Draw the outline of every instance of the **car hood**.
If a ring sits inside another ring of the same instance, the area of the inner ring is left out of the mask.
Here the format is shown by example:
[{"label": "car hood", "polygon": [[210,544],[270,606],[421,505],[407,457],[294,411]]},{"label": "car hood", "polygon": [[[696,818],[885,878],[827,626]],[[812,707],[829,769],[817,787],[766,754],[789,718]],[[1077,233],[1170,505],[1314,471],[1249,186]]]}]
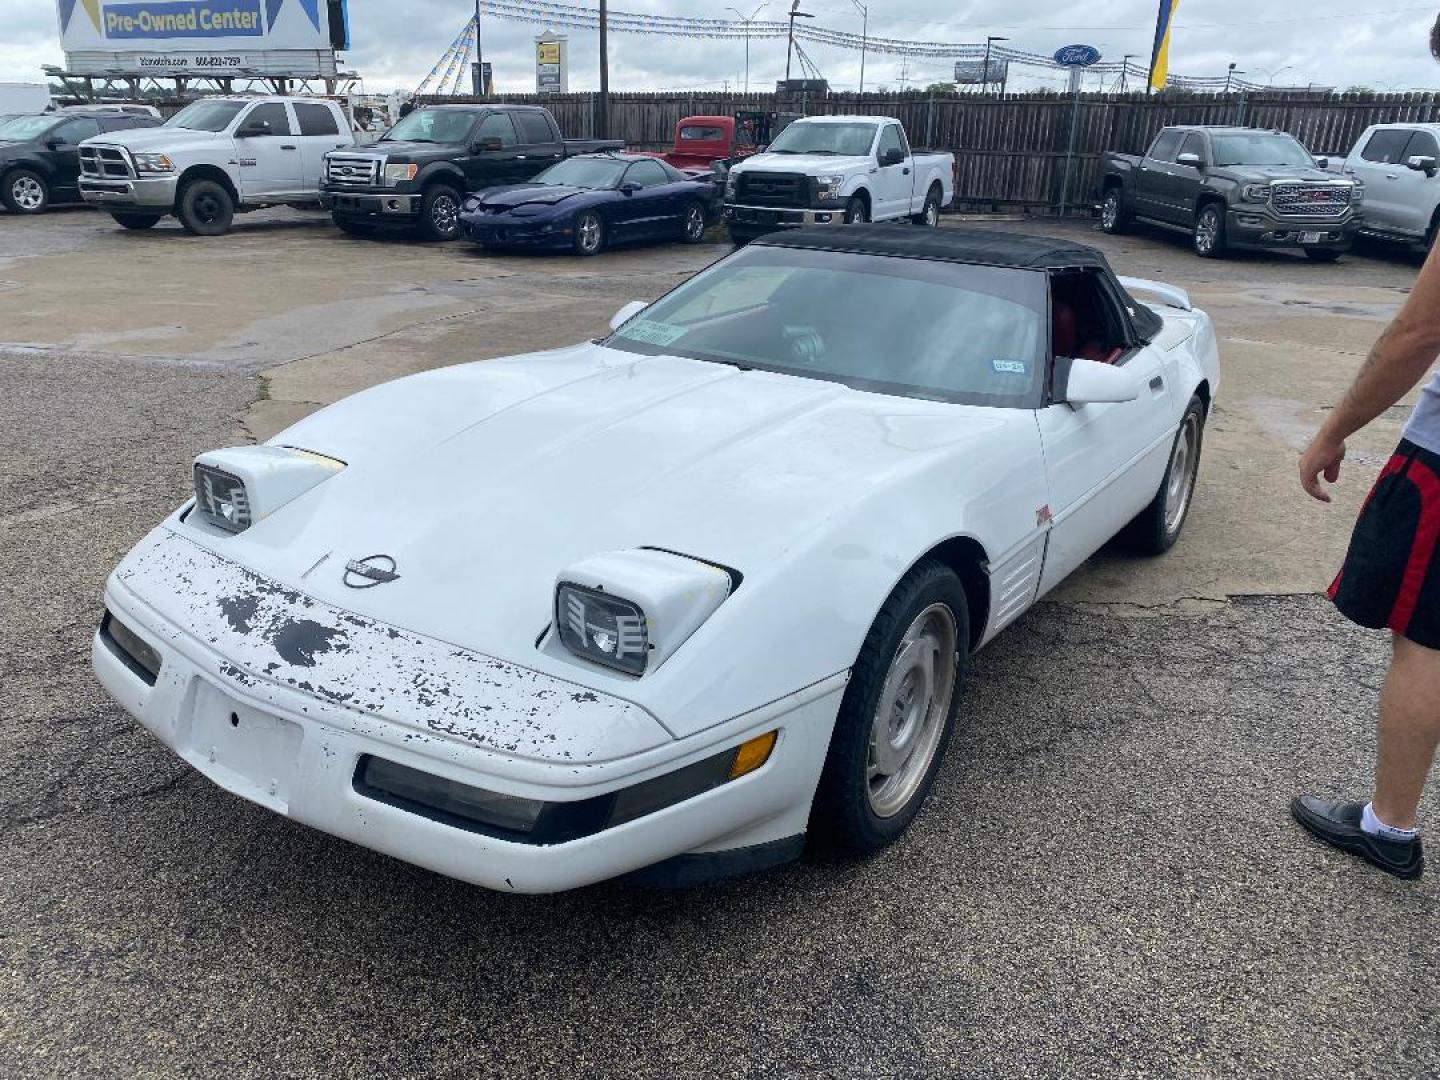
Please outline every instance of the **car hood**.
[{"label": "car hood", "polygon": [[1299,168],[1288,166],[1265,166],[1242,165],[1238,166],[1221,166],[1216,169],[1238,180],[1260,182],[1297,181],[1334,183],[1339,182],[1350,183],[1349,180],[1319,168]]},{"label": "car hood", "polygon": [[190,147],[211,147],[217,144],[229,145],[233,140],[230,135],[223,132],[205,132],[173,127],[160,126],[147,128],[134,128],[100,134],[84,141],[91,143],[125,147],[130,150],[141,152],[154,151],[168,153],[182,152]]},{"label": "car hood", "polygon": [[451,144],[404,141],[379,141],[359,149],[371,152],[377,156],[382,156],[392,160],[427,160],[439,158],[451,159],[460,154],[463,148],[460,144]]},{"label": "car hood", "polygon": [[591,190],[571,186],[536,184],[523,184],[482,190],[479,197],[481,205],[493,208],[508,208],[526,204],[554,205]]},{"label": "car hood", "polygon": [[873,162],[869,156],[842,156],[819,154],[762,153],[748,157],[735,168],[741,172],[762,172],[801,173],[807,175],[822,175],[828,173],[868,167]]},{"label": "car hood", "polygon": [[[1028,413],[884,396],[821,381],[671,357],[646,357],[589,344],[566,350],[450,368],[376,387],[317,414],[271,440],[347,461],[347,467],[238,537],[199,540],[256,572],[359,614],[518,663],[533,658],[536,637],[549,622],[555,577],[570,565],[595,554],[647,546],[683,553],[752,574],[768,571],[813,546],[844,544],[846,520],[869,495],[892,491],[896,481],[934,467],[961,468],[1002,425],[1034,422]],[[345,563],[375,555],[393,557],[400,580],[360,591],[343,585]]]}]

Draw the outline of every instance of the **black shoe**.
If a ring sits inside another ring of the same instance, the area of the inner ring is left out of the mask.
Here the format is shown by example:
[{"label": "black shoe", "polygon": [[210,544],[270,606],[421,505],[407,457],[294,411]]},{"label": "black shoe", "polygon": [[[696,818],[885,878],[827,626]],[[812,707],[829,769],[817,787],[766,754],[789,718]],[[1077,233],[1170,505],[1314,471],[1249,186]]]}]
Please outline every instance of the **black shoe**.
[{"label": "black shoe", "polygon": [[1332,802],[1308,794],[1292,799],[1291,812],[1297,822],[1314,836],[1341,850],[1358,855],[1372,865],[1398,878],[1412,880],[1420,877],[1424,868],[1423,846],[1419,838],[1409,841],[1395,841],[1366,833],[1359,828],[1365,804]]}]

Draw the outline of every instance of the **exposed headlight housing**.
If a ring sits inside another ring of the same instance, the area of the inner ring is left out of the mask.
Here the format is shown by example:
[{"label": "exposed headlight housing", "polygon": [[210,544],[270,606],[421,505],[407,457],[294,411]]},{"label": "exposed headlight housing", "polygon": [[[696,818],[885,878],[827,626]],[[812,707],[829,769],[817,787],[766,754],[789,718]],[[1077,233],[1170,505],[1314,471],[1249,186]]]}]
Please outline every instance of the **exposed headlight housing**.
[{"label": "exposed headlight housing", "polygon": [[816,176],[817,190],[817,197],[823,200],[835,200],[840,198],[841,191],[846,178],[842,175]]},{"label": "exposed headlight housing", "polygon": [[345,467],[343,462],[307,451],[287,447],[249,446],[209,452],[198,457],[194,465],[195,511],[203,523],[228,534],[241,533]]},{"label": "exposed headlight housing", "polygon": [[577,656],[638,676],[644,674],[649,658],[649,640],[645,613],[634,603],[570,583],[561,583],[556,590],[556,624],[562,641]]},{"label": "exposed headlight housing", "polygon": [[418,173],[419,165],[412,163],[406,164],[386,164],[383,173],[386,184],[392,186],[414,179]]},{"label": "exposed headlight housing", "polygon": [[174,163],[164,153],[134,153],[132,157],[137,173],[146,174],[162,174],[173,173],[175,169]]},{"label": "exposed headlight housing", "polygon": [[1241,191],[1246,201],[1257,202],[1267,202],[1271,199],[1272,190],[1269,184],[1246,184]]}]

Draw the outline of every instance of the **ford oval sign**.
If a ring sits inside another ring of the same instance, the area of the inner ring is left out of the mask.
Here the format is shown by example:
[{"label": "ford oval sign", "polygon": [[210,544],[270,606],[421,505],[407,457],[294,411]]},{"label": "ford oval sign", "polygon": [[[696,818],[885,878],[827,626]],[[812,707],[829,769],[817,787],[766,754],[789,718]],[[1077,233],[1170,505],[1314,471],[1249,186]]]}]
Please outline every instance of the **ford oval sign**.
[{"label": "ford oval sign", "polygon": [[1088,67],[1098,62],[1102,55],[1099,50],[1089,45],[1073,44],[1061,48],[1055,53],[1053,58],[1057,64],[1070,67]]}]

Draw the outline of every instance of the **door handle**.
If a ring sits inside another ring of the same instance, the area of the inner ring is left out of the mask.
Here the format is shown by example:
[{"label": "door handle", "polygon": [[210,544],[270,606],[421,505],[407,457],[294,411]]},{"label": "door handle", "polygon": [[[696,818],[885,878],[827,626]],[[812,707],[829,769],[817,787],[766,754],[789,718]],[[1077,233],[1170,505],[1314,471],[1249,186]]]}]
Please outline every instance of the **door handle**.
[{"label": "door handle", "polygon": [[1390,173],[1392,174],[1386,174],[1386,180],[1396,180],[1399,178],[1398,174]]},{"label": "door handle", "polygon": [[910,175],[911,171],[910,167],[905,167],[902,171],[902,175]]},{"label": "door handle", "polygon": [[527,160],[527,155],[523,154],[516,154],[516,160]]},{"label": "door handle", "polygon": [[297,149],[297,146],[287,144],[280,147],[282,150],[289,151],[293,151]]}]

